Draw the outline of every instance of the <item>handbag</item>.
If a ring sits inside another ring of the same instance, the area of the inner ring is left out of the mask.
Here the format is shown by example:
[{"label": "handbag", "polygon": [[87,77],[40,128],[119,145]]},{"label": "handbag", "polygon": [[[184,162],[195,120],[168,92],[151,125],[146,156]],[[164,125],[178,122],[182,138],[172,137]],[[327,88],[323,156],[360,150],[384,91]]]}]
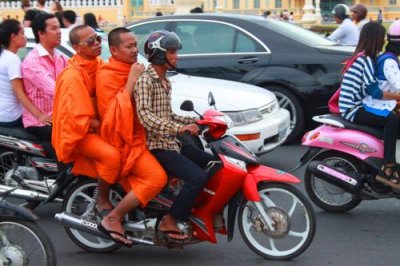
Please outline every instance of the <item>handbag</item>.
[{"label": "handbag", "polygon": [[[339,106],[340,86],[339,87],[331,97],[328,102],[328,106],[329,110],[332,114],[340,114]],[[350,67],[359,57],[365,55],[363,54],[365,53],[361,52],[356,55],[345,61],[345,65],[342,71],[343,76],[344,74]]]}]

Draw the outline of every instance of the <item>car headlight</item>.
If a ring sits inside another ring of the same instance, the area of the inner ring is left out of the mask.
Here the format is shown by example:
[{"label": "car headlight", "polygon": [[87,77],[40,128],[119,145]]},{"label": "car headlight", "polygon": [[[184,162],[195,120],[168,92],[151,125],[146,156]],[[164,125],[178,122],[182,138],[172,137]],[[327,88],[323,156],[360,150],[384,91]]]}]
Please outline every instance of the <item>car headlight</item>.
[{"label": "car headlight", "polygon": [[259,107],[259,111],[264,115],[267,115],[276,112],[279,108],[279,104],[277,100],[275,99],[273,102],[263,106],[260,109]]},{"label": "car headlight", "polygon": [[263,117],[261,112],[257,109],[251,109],[249,110],[233,112],[223,112],[232,119],[234,127],[235,126],[240,126],[256,122],[262,120]]}]

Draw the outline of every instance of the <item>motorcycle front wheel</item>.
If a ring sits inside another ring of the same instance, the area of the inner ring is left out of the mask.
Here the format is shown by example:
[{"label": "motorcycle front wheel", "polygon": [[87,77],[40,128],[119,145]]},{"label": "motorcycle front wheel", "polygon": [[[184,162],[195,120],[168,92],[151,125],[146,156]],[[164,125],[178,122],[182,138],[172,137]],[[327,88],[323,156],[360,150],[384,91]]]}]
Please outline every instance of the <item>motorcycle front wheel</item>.
[{"label": "motorcycle front wheel", "polygon": [[56,254],[53,246],[50,240],[42,229],[34,222],[10,218],[3,218],[0,222],[0,263],[3,259],[7,260],[0,265],[13,265],[18,266],[33,265],[56,266]]},{"label": "motorcycle front wheel", "polygon": [[[304,175],[304,182],[306,191],[312,202],[325,211],[334,212],[346,212],[351,210],[361,203],[361,199],[350,193],[349,193],[338,187],[321,179],[309,171],[307,168]],[[348,173],[362,173],[363,170],[359,162],[353,157],[334,151],[331,151],[322,153],[316,156],[313,160],[317,160],[323,163]]]},{"label": "motorcycle front wheel", "polygon": [[[290,185],[282,183],[263,183],[258,186],[258,190],[261,200],[260,202],[244,201],[239,210],[238,220],[239,228],[242,237],[249,248],[262,257],[275,260],[286,260],[294,258],[298,256],[304,252],[312,242],[316,228],[316,224],[315,215],[311,205],[304,195],[298,190]],[[272,228],[266,225],[265,214],[270,219]]]},{"label": "motorcycle front wheel", "polygon": [[[100,217],[96,216],[94,209],[96,203],[97,183],[97,179],[84,179],[73,186],[68,192],[63,202],[62,211],[74,214],[87,221],[97,224],[101,222]],[[84,232],[65,226],[65,231],[73,242],[84,250],[92,252],[103,253],[114,251],[120,247],[113,241]],[[121,191],[115,188],[110,188],[109,201],[115,206],[123,197],[124,192]]]}]

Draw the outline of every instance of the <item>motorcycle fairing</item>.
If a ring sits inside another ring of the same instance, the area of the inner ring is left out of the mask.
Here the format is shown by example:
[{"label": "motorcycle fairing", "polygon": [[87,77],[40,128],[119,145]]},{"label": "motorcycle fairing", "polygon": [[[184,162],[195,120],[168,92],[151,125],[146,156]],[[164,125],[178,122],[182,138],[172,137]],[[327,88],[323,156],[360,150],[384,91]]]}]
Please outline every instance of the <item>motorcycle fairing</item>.
[{"label": "motorcycle fairing", "polygon": [[338,151],[350,154],[362,160],[365,160],[371,157],[383,158],[383,149],[382,140],[379,139],[369,134],[359,131],[349,129],[339,128],[327,125],[322,125],[317,128],[307,133],[302,140],[302,145],[307,146],[324,148]]},{"label": "motorcycle fairing", "polygon": [[196,237],[201,240],[205,240],[213,243],[217,242],[213,225],[213,219],[216,214],[221,213],[227,204],[240,189],[247,174],[246,169],[242,169],[227,160],[224,156],[219,156],[224,166],[223,168],[219,169],[212,179],[210,179],[196,201],[195,206],[192,211],[192,215],[196,219],[191,219],[193,222],[194,233]]},{"label": "motorcycle fairing", "polygon": [[245,199],[249,201],[255,201],[260,202],[260,197],[257,188],[258,183],[263,182],[271,182],[294,183],[300,183],[300,180],[296,177],[290,174],[280,170],[261,165],[256,166],[247,166],[248,173],[244,181],[242,188],[242,192]]},{"label": "motorcycle fairing", "polygon": [[228,156],[245,162],[249,164],[258,165],[260,164],[257,156],[246,147],[239,141],[235,138],[231,136],[227,135],[215,141],[209,143],[212,148],[216,153]]}]

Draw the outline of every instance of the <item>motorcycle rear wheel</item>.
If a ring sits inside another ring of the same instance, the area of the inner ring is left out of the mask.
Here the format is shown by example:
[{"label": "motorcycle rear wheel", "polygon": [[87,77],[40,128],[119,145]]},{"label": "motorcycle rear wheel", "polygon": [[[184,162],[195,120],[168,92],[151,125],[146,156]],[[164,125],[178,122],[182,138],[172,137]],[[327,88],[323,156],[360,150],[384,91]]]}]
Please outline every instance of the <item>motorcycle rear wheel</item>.
[{"label": "motorcycle rear wheel", "polygon": [[9,261],[7,265],[33,265],[56,266],[56,254],[51,241],[45,233],[35,222],[16,219],[6,217],[8,218],[2,218],[0,222],[0,253]]},{"label": "motorcycle rear wheel", "polygon": [[240,208],[238,218],[239,229],[242,237],[248,247],[258,255],[268,259],[279,260],[286,260],[294,258],[303,253],[311,243],[314,237],[316,228],[316,221],[314,212],[312,206],[303,194],[293,186],[282,183],[263,183],[258,186],[258,192],[261,198],[261,205],[265,212],[273,223],[274,231],[268,229],[253,202],[249,201],[244,201]]},{"label": "motorcycle rear wheel", "polygon": [[[322,180],[313,174],[312,174],[307,168],[304,175],[304,182],[306,191],[312,202],[325,211],[334,212],[347,212],[358,206],[362,200],[355,196],[334,185]],[[329,151],[318,155],[313,159],[347,172],[349,173],[358,172],[362,172],[363,170],[359,162],[354,158],[345,154],[333,151]]]},{"label": "motorcycle rear wheel", "polygon": [[[83,179],[68,190],[67,194],[63,202],[62,211],[75,214],[86,220],[97,224],[102,221],[94,214],[94,208],[96,203],[94,197],[95,190],[97,189],[97,179]],[[117,250],[120,246],[111,240],[102,238],[94,235],[73,229],[65,226],[64,228],[67,234],[74,243],[81,248],[87,251],[99,253],[108,253]],[[116,188],[110,188],[110,202],[114,205],[121,200],[125,193]]]}]

